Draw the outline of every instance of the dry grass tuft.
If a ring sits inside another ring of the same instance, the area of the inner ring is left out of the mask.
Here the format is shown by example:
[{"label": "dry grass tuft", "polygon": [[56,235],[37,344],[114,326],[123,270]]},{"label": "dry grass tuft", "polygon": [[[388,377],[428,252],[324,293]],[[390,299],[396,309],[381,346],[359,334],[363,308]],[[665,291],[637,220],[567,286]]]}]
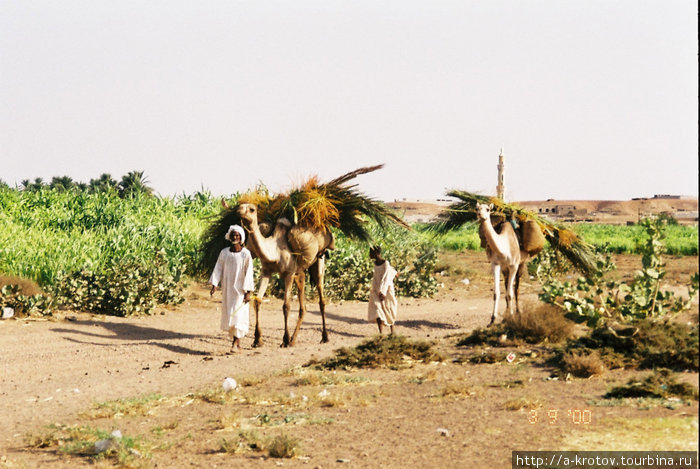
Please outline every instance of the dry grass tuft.
[{"label": "dry grass tuft", "polygon": [[282,434],[271,439],[267,446],[267,450],[270,457],[277,458],[293,458],[299,454],[300,450],[299,444],[300,442],[298,439]]},{"label": "dry grass tuft", "polygon": [[442,390],[440,394],[443,397],[472,397],[477,394],[476,390],[470,385],[466,383],[454,382],[446,385]]},{"label": "dry grass tuft", "polygon": [[421,341],[414,341],[398,335],[390,335],[388,336],[378,336],[368,340],[353,348],[342,348],[336,351],[336,356],[319,363],[313,362],[308,363],[307,366],[316,365],[326,369],[371,368],[386,366],[393,369],[410,366],[412,361],[428,362],[445,360],[442,355],[432,350],[432,343]]},{"label": "dry grass tuft", "polygon": [[16,276],[0,275],[0,288],[6,285],[16,285],[20,288],[19,293],[25,296],[31,296],[43,294],[43,292],[36,282],[32,281],[32,280]]},{"label": "dry grass tuft", "polygon": [[230,454],[238,454],[253,451],[260,452],[264,450],[265,446],[261,437],[255,431],[241,431],[238,435],[230,439],[224,438],[219,442],[219,452]]},{"label": "dry grass tuft", "polygon": [[235,392],[228,392],[219,387],[212,389],[190,394],[187,395],[198,400],[214,404],[224,404],[239,401],[245,399]]},{"label": "dry grass tuft", "polygon": [[545,343],[559,343],[573,336],[575,327],[574,323],[566,318],[561,310],[554,306],[542,303],[533,304],[526,303],[520,315],[508,316],[500,323],[488,328],[478,329],[458,342],[459,346],[486,344],[498,347],[522,345],[524,343],[536,344]]},{"label": "dry grass tuft", "polygon": [[119,399],[112,401],[99,402],[93,403],[93,407],[90,411],[79,414],[81,417],[90,419],[111,418],[117,418],[129,415],[131,416],[135,415],[142,416],[152,412],[154,409],[163,404],[168,399],[159,394],[151,394],[127,399]]},{"label": "dry grass tuft", "polygon": [[589,354],[585,354],[581,352],[575,352],[569,353],[563,356],[561,365],[564,372],[569,373],[576,377],[587,378],[593,376],[601,375],[607,370],[598,353],[594,351]]},{"label": "dry grass tuft", "polygon": [[25,443],[28,447],[33,448],[45,448],[59,445],[59,438],[57,434],[57,429],[53,426],[49,426],[46,432],[37,433],[33,433],[25,435]]},{"label": "dry grass tuft", "polygon": [[513,411],[528,410],[532,410],[540,408],[543,406],[539,398],[524,397],[519,398],[506,401],[503,405],[504,409]]},{"label": "dry grass tuft", "polygon": [[241,419],[239,413],[234,411],[232,411],[223,414],[219,419],[219,428],[224,430],[228,430],[240,427]]}]

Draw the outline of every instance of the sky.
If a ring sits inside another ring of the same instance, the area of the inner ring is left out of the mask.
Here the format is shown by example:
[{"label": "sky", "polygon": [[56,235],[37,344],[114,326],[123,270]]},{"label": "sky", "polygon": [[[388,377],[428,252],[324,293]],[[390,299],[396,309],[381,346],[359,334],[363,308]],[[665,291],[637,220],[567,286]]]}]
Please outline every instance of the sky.
[{"label": "sky", "polygon": [[385,164],[382,169],[356,178],[359,190],[379,200],[442,198],[449,188],[495,195],[498,155],[504,149],[507,201],[604,199],[619,200],[663,194],[698,195],[698,6],[691,0],[251,0],[247,1],[119,0],[0,0],[0,180],[15,186],[23,180],[67,175],[84,183],[107,172],[117,179],[132,170],[143,171],[157,193],[167,196],[207,190],[218,196],[244,191],[263,183],[274,193],[283,192],[316,175],[323,182],[363,166]]}]

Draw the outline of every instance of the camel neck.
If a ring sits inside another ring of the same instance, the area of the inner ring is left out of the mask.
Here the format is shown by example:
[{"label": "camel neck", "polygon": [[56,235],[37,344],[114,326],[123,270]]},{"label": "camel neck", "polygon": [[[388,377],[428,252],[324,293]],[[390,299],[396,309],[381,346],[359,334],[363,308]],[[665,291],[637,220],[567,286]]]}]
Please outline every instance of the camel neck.
[{"label": "camel neck", "polygon": [[275,254],[275,240],[272,238],[265,238],[260,231],[258,223],[251,222],[249,230],[250,240],[256,251],[258,256],[265,262],[275,262],[279,259]]},{"label": "camel neck", "polygon": [[490,220],[490,216],[481,221],[483,228],[484,235],[489,243],[489,244],[494,245],[496,236],[497,235],[493,226]]}]

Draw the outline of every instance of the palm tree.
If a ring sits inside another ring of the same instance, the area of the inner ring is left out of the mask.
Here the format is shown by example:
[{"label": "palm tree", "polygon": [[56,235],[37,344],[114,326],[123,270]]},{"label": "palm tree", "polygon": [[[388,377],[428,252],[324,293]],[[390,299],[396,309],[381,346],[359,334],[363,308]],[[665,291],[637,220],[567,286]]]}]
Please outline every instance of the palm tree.
[{"label": "palm tree", "polygon": [[22,180],[21,185],[23,190],[28,191],[37,191],[43,188],[45,185],[43,182],[42,178],[38,177],[32,182],[28,179]]},{"label": "palm tree", "polygon": [[71,177],[67,176],[63,176],[59,177],[53,177],[49,186],[50,188],[55,189],[59,191],[64,191],[72,189],[75,185],[75,183]]},{"label": "palm tree", "polygon": [[105,192],[113,190],[118,190],[119,183],[108,173],[104,173],[97,179],[91,179],[89,185],[89,190],[92,192]]},{"label": "palm tree", "polygon": [[147,186],[148,180],[144,175],[143,171],[130,171],[128,174],[123,176],[121,181],[118,186],[119,194],[121,198],[137,196],[138,195],[151,195],[153,189]]}]

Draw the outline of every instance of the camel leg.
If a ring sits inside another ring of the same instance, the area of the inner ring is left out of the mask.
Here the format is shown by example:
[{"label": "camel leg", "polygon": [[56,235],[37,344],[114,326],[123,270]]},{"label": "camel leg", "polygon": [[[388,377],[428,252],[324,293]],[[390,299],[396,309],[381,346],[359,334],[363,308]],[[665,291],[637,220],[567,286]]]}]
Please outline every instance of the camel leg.
[{"label": "camel leg", "polygon": [[299,299],[299,315],[295,329],[292,335],[291,340],[289,345],[292,346],[295,344],[296,338],[301,326],[306,311],[305,298],[305,278],[306,276],[304,271],[297,273],[295,278],[295,282],[297,286]]},{"label": "camel leg", "polygon": [[260,284],[257,295],[253,302],[255,313],[255,333],[254,338],[253,347],[259,347],[263,345],[260,326],[259,321],[259,317],[262,300],[266,292],[270,279],[270,275],[266,273],[263,273],[261,279]]},{"label": "camel leg", "polygon": [[318,260],[316,264],[317,274],[317,287],[319,298],[319,306],[322,319],[322,338],[321,343],[328,343],[329,341],[327,332],[326,328],[325,305],[326,305],[325,300],[323,282],[325,274],[325,262],[322,255]]},{"label": "camel leg", "polygon": [[497,264],[492,264],[492,269],[494,281],[494,303],[493,310],[489,326],[494,323],[498,315],[498,308],[500,297],[500,273],[501,267]]},{"label": "camel leg", "polygon": [[521,311],[519,307],[519,287],[520,279],[524,270],[526,267],[526,263],[524,262],[519,265],[516,276],[515,281],[514,289],[515,301],[516,313],[519,315]]},{"label": "camel leg", "polygon": [[290,346],[290,339],[288,329],[288,318],[291,301],[291,296],[292,286],[294,279],[294,274],[286,274],[284,278],[284,301],[283,305],[284,327],[284,331],[283,342],[280,347],[286,347]]},{"label": "camel leg", "polygon": [[517,266],[513,266],[508,269],[508,277],[506,285],[506,295],[507,309],[510,316],[512,317],[514,312],[514,305],[515,301],[514,288],[515,280],[517,276],[518,268]]}]

